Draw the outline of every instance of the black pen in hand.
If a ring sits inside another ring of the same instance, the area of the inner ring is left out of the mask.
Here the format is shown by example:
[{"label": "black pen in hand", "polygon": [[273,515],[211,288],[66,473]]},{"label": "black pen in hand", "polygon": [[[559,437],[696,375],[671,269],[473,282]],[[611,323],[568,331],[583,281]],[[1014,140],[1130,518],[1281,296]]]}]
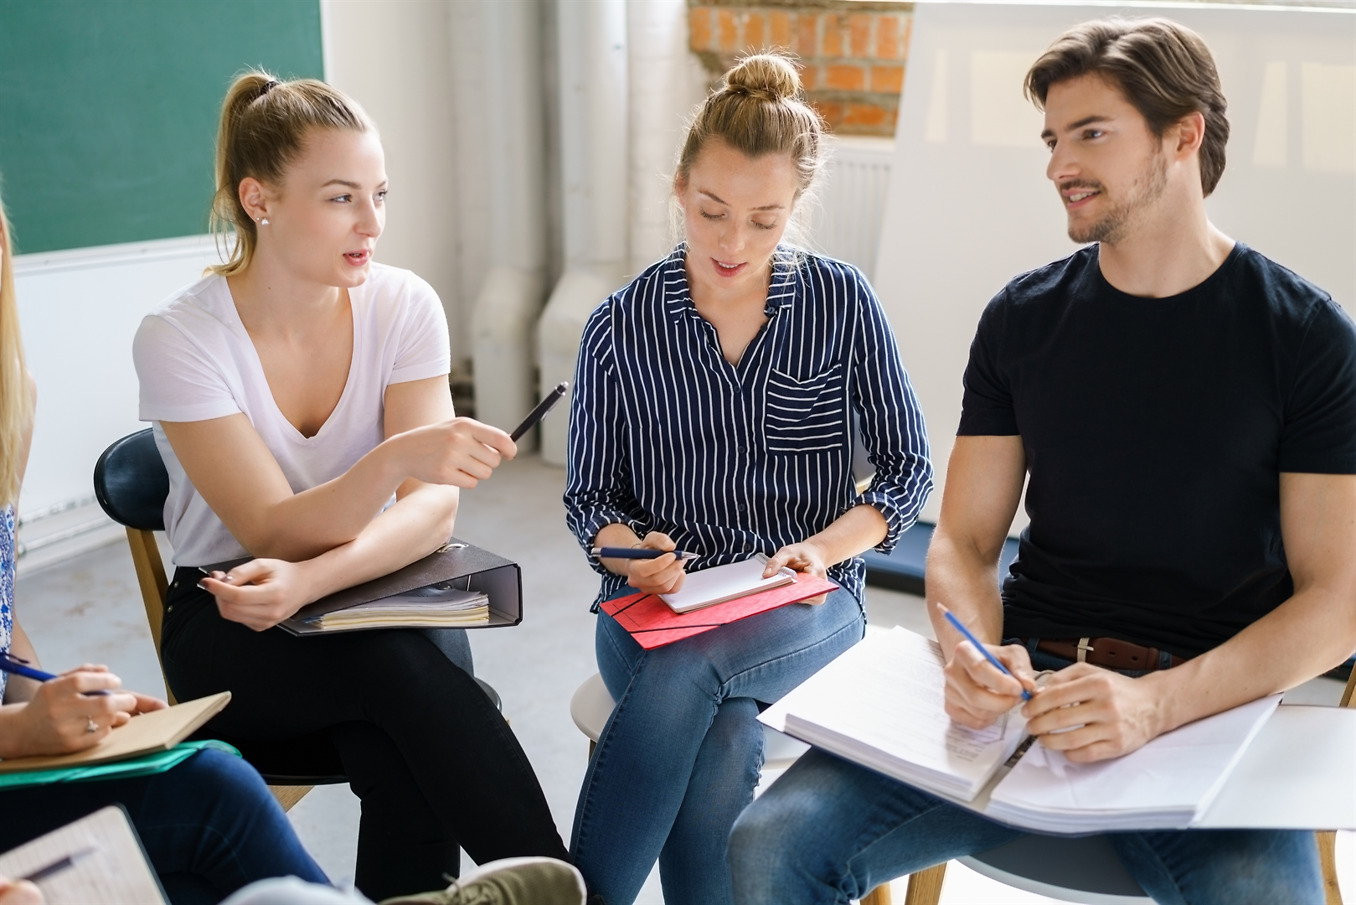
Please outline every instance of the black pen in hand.
[{"label": "black pen in hand", "polygon": [[[28,664],[28,661],[15,657],[7,652],[0,652],[0,671],[20,676],[41,682],[47,682],[60,677],[55,674],[49,673],[35,668]],[[109,691],[105,689],[80,692],[83,696],[108,695]]]},{"label": "black pen in hand", "polygon": [[523,421],[510,435],[511,439],[515,442],[523,435],[540,421],[551,408],[561,399],[568,389],[569,385],[567,381],[562,381],[549,393],[543,399],[527,416]]},{"label": "black pen in hand", "polygon": [[629,559],[656,559],[671,552],[681,561],[687,562],[698,558],[698,554],[680,550],[664,551],[651,548],[637,547],[604,547],[592,547],[592,554],[600,558]]}]

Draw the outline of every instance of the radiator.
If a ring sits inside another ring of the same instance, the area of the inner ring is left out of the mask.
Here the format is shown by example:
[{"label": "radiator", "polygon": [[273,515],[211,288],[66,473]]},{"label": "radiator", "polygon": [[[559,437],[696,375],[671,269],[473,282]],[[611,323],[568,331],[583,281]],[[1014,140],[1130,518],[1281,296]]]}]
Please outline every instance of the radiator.
[{"label": "radiator", "polygon": [[818,188],[818,203],[812,214],[809,244],[811,248],[833,257],[856,265],[871,279],[874,275],[891,163],[894,153],[894,140],[885,138],[841,137],[834,142],[829,161]]}]

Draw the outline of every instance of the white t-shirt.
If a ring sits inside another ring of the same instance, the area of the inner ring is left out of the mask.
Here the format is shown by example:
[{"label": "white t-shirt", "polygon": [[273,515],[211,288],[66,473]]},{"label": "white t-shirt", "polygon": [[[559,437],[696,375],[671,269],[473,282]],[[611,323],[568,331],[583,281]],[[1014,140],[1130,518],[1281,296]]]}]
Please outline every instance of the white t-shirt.
[{"label": "white t-shirt", "polygon": [[354,325],[352,358],[347,381],[337,406],[316,435],[307,439],[288,422],[275,403],[253,344],[240,319],[224,277],[212,275],[175,293],[163,306],[144,318],[134,340],[134,359],[140,382],[139,419],[153,422],[155,439],[170,476],[164,516],[176,566],[196,566],[216,563],[249,555],[189,482],[159,423],[202,421],[244,412],[274,457],[295,493],[338,477],[384,439],[384,392],[389,385],[448,374],[451,365],[446,317],[436,293],[425,281],[405,270],[374,264],[366,282],[349,290]]}]

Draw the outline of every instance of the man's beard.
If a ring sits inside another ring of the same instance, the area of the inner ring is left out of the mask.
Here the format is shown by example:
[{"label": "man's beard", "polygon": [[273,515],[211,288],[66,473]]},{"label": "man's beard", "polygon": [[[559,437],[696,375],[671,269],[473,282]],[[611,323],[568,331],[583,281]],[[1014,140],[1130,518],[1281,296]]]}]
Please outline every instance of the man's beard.
[{"label": "man's beard", "polygon": [[[1070,223],[1068,229],[1069,238],[1078,243],[1098,243],[1114,244],[1123,239],[1134,222],[1136,213],[1154,202],[1162,195],[1167,183],[1167,170],[1165,157],[1161,150],[1156,150],[1146,169],[1131,184],[1126,200],[1112,206],[1101,218],[1089,223]],[[1087,187],[1103,193],[1105,188],[1099,183],[1074,183],[1078,187]]]}]

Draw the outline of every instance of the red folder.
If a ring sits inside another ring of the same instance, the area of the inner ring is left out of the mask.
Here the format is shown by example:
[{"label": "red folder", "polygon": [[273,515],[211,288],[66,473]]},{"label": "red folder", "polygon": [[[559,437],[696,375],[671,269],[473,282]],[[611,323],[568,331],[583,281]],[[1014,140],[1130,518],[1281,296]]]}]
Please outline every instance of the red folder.
[{"label": "red folder", "polygon": [[654,649],[750,616],[836,590],[839,586],[831,580],[818,578],[807,573],[799,573],[793,583],[738,598],[680,615],[673,612],[657,595],[638,593],[605,601],[600,607],[629,632],[644,649]]}]

